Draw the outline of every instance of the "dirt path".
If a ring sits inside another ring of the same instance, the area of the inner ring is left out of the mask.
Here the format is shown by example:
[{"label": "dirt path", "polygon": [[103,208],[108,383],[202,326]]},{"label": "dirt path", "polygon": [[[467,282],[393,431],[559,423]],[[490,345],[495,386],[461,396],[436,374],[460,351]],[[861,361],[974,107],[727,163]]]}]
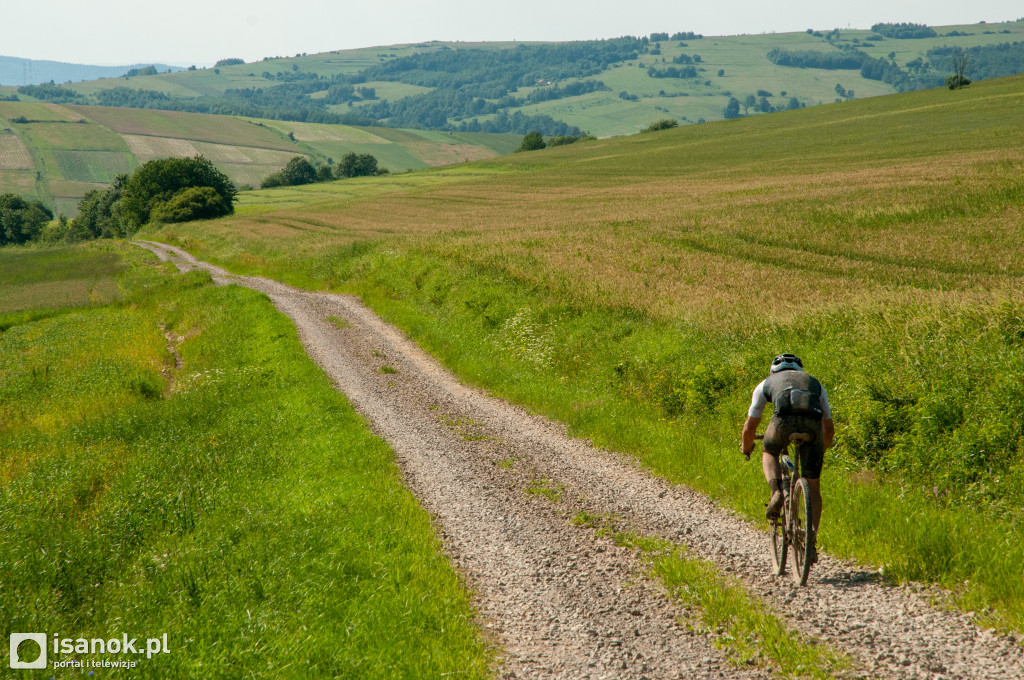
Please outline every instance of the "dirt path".
[{"label": "dirt path", "polygon": [[[569,512],[613,513],[624,525],[689,546],[698,556],[715,561],[780,611],[792,612],[791,625],[852,655],[859,665],[851,676],[897,678],[1024,678],[1024,653],[1012,640],[974,626],[966,615],[934,609],[910,587],[889,587],[858,566],[822,555],[807,588],[795,589],[789,579],[769,576],[765,534],[691,490],[663,482],[627,459],[566,436],[562,427],[460,384],[447,370],[352,297],[300,291],[264,278],[233,276],[178,249],[150,242],[137,242],[183,269],[206,268],[219,283],[237,283],[263,292],[295,322],[307,351],[394,449],[409,486],[435,519],[448,553],[474,590],[482,621],[504,650],[501,674],[511,678],[769,678],[765,669],[736,669],[706,637],[693,634],[675,623],[681,613],[642,575],[633,554],[568,523]],[[541,480],[562,494],[563,502],[555,505],[542,493],[526,493]],[[342,329],[324,320],[329,316],[344,320]]]}]

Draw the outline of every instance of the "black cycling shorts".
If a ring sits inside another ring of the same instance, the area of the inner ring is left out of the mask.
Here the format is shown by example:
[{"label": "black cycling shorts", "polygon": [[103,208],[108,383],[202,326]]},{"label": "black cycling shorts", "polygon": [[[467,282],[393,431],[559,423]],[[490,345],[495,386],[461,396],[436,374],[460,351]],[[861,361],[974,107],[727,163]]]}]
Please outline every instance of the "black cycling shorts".
[{"label": "black cycling shorts", "polygon": [[820,417],[790,416],[772,417],[765,431],[763,442],[764,451],[776,457],[786,449],[789,434],[802,433],[813,435],[811,441],[800,444],[798,450],[802,477],[813,479],[820,478],[824,461],[824,441]]}]

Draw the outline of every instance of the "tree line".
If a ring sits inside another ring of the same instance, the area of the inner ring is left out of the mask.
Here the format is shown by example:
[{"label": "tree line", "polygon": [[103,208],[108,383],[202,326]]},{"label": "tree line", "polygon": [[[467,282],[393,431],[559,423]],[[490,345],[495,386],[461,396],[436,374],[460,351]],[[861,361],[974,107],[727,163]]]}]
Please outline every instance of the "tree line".
[{"label": "tree line", "polygon": [[231,213],[238,193],[230,179],[203,157],[198,155],[192,158],[172,158],[150,161],[128,174],[119,175],[108,189],[89,191],[78,203],[79,216],[70,221],[61,216],[53,223],[53,213],[40,201],[27,199],[11,194],[0,195],[0,245],[21,244],[37,241],[53,242],[63,240],[71,242],[101,238],[129,237],[149,222],[171,223],[220,217]]},{"label": "tree line", "polygon": [[966,75],[975,80],[1007,76],[1024,72],[1024,41],[966,48],[944,46],[931,49],[927,52],[928,61],[940,69],[953,70],[952,60],[961,53],[966,55],[968,61]]},{"label": "tree line", "polygon": [[[263,75],[269,82],[267,87],[235,88],[225,91],[224,96],[171,97],[161,92],[120,87],[101,91],[88,98],[60,85],[34,86],[19,91],[44,101],[148,108],[323,123],[498,132],[524,132],[535,128],[552,135],[572,135],[580,131],[548,116],[511,115],[508,110],[534,103],[573,96],[605,88],[602,82],[587,79],[615,63],[634,59],[651,49],[649,38],[624,38],[546,45],[520,45],[512,49],[494,50],[444,48],[383,62],[355,74],[338,74],[328,77],[297,69]],[[357,87],[369,81],[399,82],[433,88],[428,92],[391,100],[379,100],[372,88]],[[524,97],[515,97],[518,88],[565,80],[577,81],[536,89]],[[341,113],[330,106],[361,104]],[[313,99],[309,95],[326,91],[326,97]]]},{"label": "tree line", "polygon": [[267,176],[261,183],[261,189],[283,186],[297,186],[321,182],[358,177],[383,175],[389,172],[386,168],[380,168],[377,160],[372,154],[357,154],[349,151],[336,165],[331,163],[314,166],[306,157],[300,156],[293,157],[282,170]]},{"label": "tree line", "polygon": [[895,39],[919,39],[937,37],[936,31],[926,25],[906,22],[902,23],[877,23],[871,26],[871,30],[876,33],[886,38]]},{"label": "tree line", "polygon": [[774,48],[765,55],[768,59],[778,65],[799,68],[815,68],[837,70],[859,70],[862,78],[873,80],[878,80],[891,85],[900,92],[942,86],[942,78],[923,71],[912,73],[900,67],[893,61],[883,58],[875,58],[862,51],[851,46],[844,46],[839,52],[830,51],[800,50],[796,51]]}]

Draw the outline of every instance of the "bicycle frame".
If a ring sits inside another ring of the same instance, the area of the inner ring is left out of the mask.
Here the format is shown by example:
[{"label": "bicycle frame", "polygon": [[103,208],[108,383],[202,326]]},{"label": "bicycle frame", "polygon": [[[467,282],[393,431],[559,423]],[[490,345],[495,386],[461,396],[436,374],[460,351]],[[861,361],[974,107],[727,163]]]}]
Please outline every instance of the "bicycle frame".
[{"label": "bicycle frame", "polygon": [[[782,471],[782,489],[784,500],[781,517],[770,519],[770,538],[774,568],[778,576],[786,572],[786,561],[789,548],[793,547],[795,568],[791,574],[800,586],[805,585],[809,576],[814,540],[811,519],[810,487],[800,474],[799,458],[795,449],[802,443],[809,442],[812,436],[802,433],[790,434],[786,451],[780,454],[779,460]],[[757,435],[757,439],[763,440],[763,435]]]}]

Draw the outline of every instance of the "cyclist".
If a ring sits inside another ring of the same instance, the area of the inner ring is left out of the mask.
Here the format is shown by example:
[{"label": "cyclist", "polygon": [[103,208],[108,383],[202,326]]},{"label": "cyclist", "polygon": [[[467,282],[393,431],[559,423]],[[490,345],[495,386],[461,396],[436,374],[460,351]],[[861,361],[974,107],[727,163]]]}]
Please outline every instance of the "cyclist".
[{"label": "cyclist", "polygon": [[[812,436],[812,440],[800,444],[798,449],[802,476],[808,480],[812,510],[813,546],[820,520],[822,507],[820,488],[820,477],[824,460],[824,452],[831,444],[834,434],[834,426],[826,391],[819,381],[804,371],[802,361],[794,354],[781,354],[772,361],[769,376],[754,389],[750,408],[741,433],[741,451],[748,456],[753,452],[755,435],[766,403],[771,402],[774,407],[773,415],[765,432],[763,441],[762,468],[772,494],[765,513],[768,518],[778,517],[783,504],[779,456],[787,447],[790,433],[805,433]],[[816,549],[813,553],[816,562]]]}]

